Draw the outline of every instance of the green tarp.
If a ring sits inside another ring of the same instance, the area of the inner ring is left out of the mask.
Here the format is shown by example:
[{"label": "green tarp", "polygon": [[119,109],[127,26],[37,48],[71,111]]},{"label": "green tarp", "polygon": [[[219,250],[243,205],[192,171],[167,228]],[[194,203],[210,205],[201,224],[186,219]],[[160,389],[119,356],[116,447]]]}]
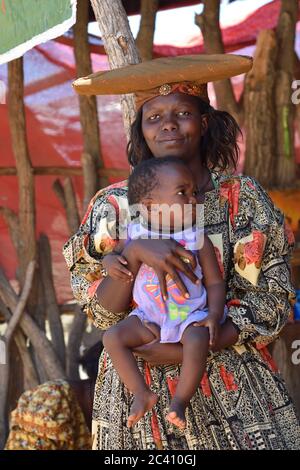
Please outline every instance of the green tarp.
[{"label": "green tarp", "polygon": [[0,0],[0,64],[7,62],[22,55],[28,50],[40,43],[61,35],[71,27],[76,22],[76,0]]}]

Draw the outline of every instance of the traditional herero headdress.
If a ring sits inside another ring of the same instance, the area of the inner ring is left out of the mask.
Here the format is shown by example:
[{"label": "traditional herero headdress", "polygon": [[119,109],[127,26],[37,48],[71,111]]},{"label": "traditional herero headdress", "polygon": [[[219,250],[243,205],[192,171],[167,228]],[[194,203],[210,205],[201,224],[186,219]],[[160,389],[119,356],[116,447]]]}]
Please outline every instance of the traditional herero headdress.
[{"label": "traditional herero headdress", "polygon": [[156,59],[108,71],[99,72],[78,79],[73,82],[73,86],[77,93],[87,95],[123,94],[132,93],[136,94],[136,103],[138,109],[147,101],[157,96],[166,95],[176,92],[180,92],[198,97],[209,103],[207,91],[207,82],[218,81],[247,72],[252,68],[252,57],[229,54],[223,54],[207,55],[199,55],[179,56]]}]

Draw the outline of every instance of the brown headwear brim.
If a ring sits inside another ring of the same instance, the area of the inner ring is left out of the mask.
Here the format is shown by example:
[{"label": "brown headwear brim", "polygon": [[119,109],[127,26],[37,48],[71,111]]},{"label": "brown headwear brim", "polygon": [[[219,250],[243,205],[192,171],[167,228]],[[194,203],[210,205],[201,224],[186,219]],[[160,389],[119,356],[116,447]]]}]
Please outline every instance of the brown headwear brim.
[{"label": "brown headwear brim", "polygon": [[[120,94],[134,93],[138,96],[143,93],[143,102],[161,94],[159,91],[162,85],[166,85],[179,84],[185,82],[190,90],[193,85],[199,86],[214,81],[222,80],[237,75],[248,72],[252,66],[252,57],[229,54],[224,54],[204,55],[196,55],[169,57],[156,59],[108,71],[94,73],[86,77],[79,78],[73,82],[73,87],[78,94],[91,95]],[[149,98],[147,98],[147,92],[149,92]]]}]

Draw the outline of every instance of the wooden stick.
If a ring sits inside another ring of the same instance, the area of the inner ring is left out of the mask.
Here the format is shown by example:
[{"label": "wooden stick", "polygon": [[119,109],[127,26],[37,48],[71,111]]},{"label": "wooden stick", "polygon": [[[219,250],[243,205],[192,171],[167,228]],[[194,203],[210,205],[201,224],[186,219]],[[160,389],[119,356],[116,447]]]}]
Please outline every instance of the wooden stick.
[{"label": "wooden stick", "polygon": [[[98,185],[98,181],[96,168],[94,159],[90,153],[84,152],[81,157],[81,161],[83,170],[84,190],[83,207],[83,212],[85,212],[91,199],[97,191]],[[104,187],[108,185],[107,180],[103,185],[101,182],[101,187]]]},{"label": "wooden stick", "polygon": [[[99,176],[97,172],[97,168],[102,168],[104,165],[100,143],[98,115],[96,97],[79,95],[80,120],[83,140],[83,152],[88,154],[92,157],[89,162],[91,167],[89,173],[93,173],[93,177],[89,182],[90,191],[93,197],[99,187],[105,187],[109,184],[106,178],[101,177],[101,181],[99,181]],[[74,51],[76,66],[76,73],[77,77],[87,76],[93,72],[92,68],[88,37],[88,32],[89,10],[90,4],[89,0],[82,0],[77,3],[77,13],[76,22],[74,26]],[[83,166],[84,175],[86,180],[85,174],[87,167]],[[85,186],[85,194],[87,189]]]},{"label": "wooden stick", "polygon": [[24,390],[31,389],[35,387],[40,383],[36,368],[30,354],[30,351],[26,344],[26,339],[20,328],[17,328],[13,336],[13,340],[16,344],[20,356],[23,364],[23,368]]},{"label": "wooden stick", "polygon": [[[46,175],[69,176],[83,176],[83,171],[81,167],[61,167],[45,166],[43,167],[33,167],[32,170],[34,175],[42,176]],[[101,168],[97,170],[100,176],[108,177],[127,178],[129,174],[129,170],[123,169]],[[17,171],[15,167],[0,167],[0,176],[13,176],[17,175]]]},{"label": "wooden stick", "polygon": [[[75,302],[71,302],[69,303],[59,304],[58,307],[61,315],[65,314],[69,315],[73,315],[75,312],[78,304]],[[0,307],[0,322],[6,321]]]},{"label": "wooden stick", "polygon": [[276,37],[274,31],[270,30],[262,30],[258,35],[254,57],[254,65],[251,71],[247,75],[245,82],[244,108],[245,110],[245,125],[247,140],[244,171],[247,174],[257,178],[261,185],[267,188],[274,186],[274,175],[276,167],[274,157],[276,154],[276,138],[274,138],[275,126],[274,83],[276,73],[274,67],[277,52]]},{"label": "wooden stick", "polygon": [[34,182],[28,145],[26,130],[26,122],[24,101],[23,64],[23,58],[21,57],[8,63],[8,111],[11,139],[13,152],[16,164],[18,179],[18,188],[19,208],[18,215],[19,225],[22,229],[22,236],[19,241],[19,250],[18,254],[19,262],[19,275],[21,286],[23,286],[25,281],[25,273],[30,261],[36,259],[35,220],[35,195]]},{"label": "wooden stick", "polygon": [[60,180],[58,179],[56,179],[52,185],[52,188],[59,200],[61,204],[65,211],[67,211],[65,196],[65,194],[63,186]]},{"label": "wooden stick", "polygon": [[151,60],[153,57],[153,41],[155,29],[156,15],[158,8],[159,4],[159,0],[141,0],[141,16],[140,27],[135,41],[139,51],[141,57],[143,61],[147,60]]},{"label": "wooden stick", "polygon": [[[19,355],[23,363],[24,375],[24,385],[25,389],[32,388],[39,384],[35,368],[25,341],[25,337],[20,328],[18,328],[15,333],[13,339],[18,347]],[[0,311],[4,320],[8,323],[11,317],[11,313],[3,302],[0,297]]]},{"label": "wooden stick", "polygon": [[[65,372],[61,365],[56,353],[51,343],[48,339],[45,334],[37,325],[24,309],[24,312],[20,321],[20,326],[24,333],[29,339],[36,350],[46,372],[49,380],[54,380],[60,378],[66,378]],[[0,267],[0,297],[5,305],[12,311],[14,311],[18,302],[18,298]]]},{"label": "wooden stick", "polygon": [[1,366],[5,369],[1,371],[0,392],[0,411],[1,416],[0,427],[1,430],[0,445],[2,449],[4,447],[8,431],[7,422],[8,424],[8,392],[10,373],[10,353],[9,355],[10,344],[16,329],[21,319],[32,286],[33,276],[34,276],[35,262],[31,261],[28,266],[26,271],[23,290],[20,296],[13,314],[10,319],[4,335],[4,339],[6,348],[6,364]]},{"label": "wooden stick", "polygon": [[[132,64],[140,63],[140,58],[129,24],[127,15],[121,0],[91,0],[91,4],[100,30],[106,53],[108,57],[110,68],[113,69]],[[128,140],[130,133],[130,126],[135,118],[135,102],[132,94],[121,95],[121,102],[125,132]]]},{"label": "wooden stick", "polygon": [[78,208],[77,209],[76,197],[71,177],[67,177],[64,181],[63,184],[65,203],[65,207],[68,226],[71,234],[75,233],[77,231],[80,224],[80,218]]},{"label": "wooden stick", "polygon": [[77,208],[76,197],[71,178],[69,177],[65,180],[63,186],[60,181],[61,180],[57,180],[52,184],[53,189],[61,203],[65,211],[66,215],[67,222],[70,234],[71,235],[76,232],[79,226],[80,222],[80,218],[79,213]]},{"label": "wooden stick", "polygon": [[294,183],[296,171],[294,141],[294,130],[295,106],[292,102],[291,97],[291,84],[294,77],[294,69],[295,61],[294,46],[299,7],[298,0],[281,0],[281,9],[276,30],[277,52],[275,83],[273,93],[275,97],[275,108],[276,118],[275,122],[276,130],[276,134],[272,136],[276,143],[275,148],[276,152],[274,155],[274,166],[276,166],[276,186],[282,188],[288,187]]},{"label": "wooden stick", "polygon": [[42,262],[40,268],[44,290],[47,316],[49,323],[51,334],[51,339],[55,350],[63,367],[65,367],[65,345],[63,328],[60,315],[59,309],[57,304],[55,291],[52,271],[51,252],[50,244],[47,235],[42,234],[39,241],[40,251]]},{"label": "wooden stick", "polygon": [[20,297],[19,298],[16,308],[9,322],[6,330],[4,335],[6,342],[8,348],[10,343],[10,342],[17,326],[20,321],[22,315],[29,295],[32,284],[34,274],[35,266],[35,262],[33,259],[29,264],[26,271],[25,278],[24,286]]},{"label": "wooden stick", "polygon": [[[219,20],[220,8],[220,0],[203,0],[204,9],[202,14],[195,14],[195,23],[200,29],[202,33],[204,42],[205,53],[210,54],[221,54],[225,52]],[[242,126],[243,116],[243,112],[241,103],[236,101],[234,94],[233,87],[230,79],[214,82],[214,87],[217,99],[218,109],[225,110],[234,116],[238,123]]]},{"label": "wooden stick", "polygon": [[19,243],[21,236],[20,237],[19,226],[19,220],[17,214],[11,209],[7,207],[0,207],[0,214],[2,214],[7,225],[9,230],[10,236],[17,254],[18,256],[20,248],[20,243]]}]

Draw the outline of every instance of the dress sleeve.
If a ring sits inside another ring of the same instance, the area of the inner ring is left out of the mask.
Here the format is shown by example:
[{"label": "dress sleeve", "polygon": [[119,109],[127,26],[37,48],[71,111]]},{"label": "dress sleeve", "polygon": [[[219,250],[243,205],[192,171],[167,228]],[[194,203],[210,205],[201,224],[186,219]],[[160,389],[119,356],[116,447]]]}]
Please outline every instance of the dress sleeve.
[{"label": "dress sleeve", "polygon": [[102,279],[101,269],[103,257],[112,250],[118,241],[120,232],[120,217],[124,217],[124,214],[128,212],[128,206],[126,193],[126,189],[116,191],[107,189],[99,191],[92,199],[78,231],[67,241],[63,248],[63,253],[69,270],[71,275],[71,286],[74,297],[88,316],[98,328],[105,330],[126,316],[127,312],[113,313],[103,308],[97,297],[96,292],[98,286]]},{"label": "dress sleeve", "polygon": [[226,192],[229,203],[229,212],[232,253],[232,269],[228,287],[229,296],[228,307],[228,315],[239,332],[238,345],[252,340],[258,345],[268,344],[276,338],[287,321],[292,309],[292,303],[295,297],[295,292],[291,282],[289,259],[294,242],[293,233],[285,221],[284,216],[280,210],[276,208],[268,195],[260,185],[251,177],[241,177],[240,183],[234,182],[235,188]]}]

